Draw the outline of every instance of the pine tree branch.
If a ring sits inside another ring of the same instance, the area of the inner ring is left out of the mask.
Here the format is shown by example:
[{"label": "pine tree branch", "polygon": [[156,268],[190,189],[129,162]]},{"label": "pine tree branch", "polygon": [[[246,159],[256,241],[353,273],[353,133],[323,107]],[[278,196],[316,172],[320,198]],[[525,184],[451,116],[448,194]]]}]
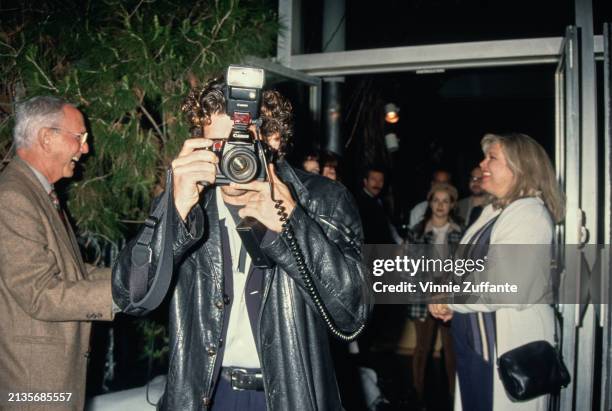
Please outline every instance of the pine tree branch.
[{"label": "pine tree branch", "polygon": [[53,84],[47,75],[46,75],[42,69],[31,56],[27,55],[26,56],[26,60],[27,60],[33,64],[34,66],[46,80],[49,86],[50,87],[45,87],[41,85],[42,87],[54,90],[55,92],[59,93],[59,91]]},{"label": "pine tree branch", "polygon": [[234,8],[233,1],[232,4],[230,8],[220,21],[218,21],[214,28],[212,32],[212,34],[213,42],[217,36],[220,30],[229,17],[233,11],[233,6]]},{"label": "pine tree branch", "polygon": [[127,17],[129,20],[135,14],[140,7],[144,1],[145,0],[141,0],[138,4],[133,10]]},{"label": "pine tree branch", "polygon": [[97,176],[92,178],[85,181],[81,184],[81,188],[84,187],[90,183],[96,181],[102,180],[112,175],[112,172],[110,172],[106,174],[101,176]]},{"label": "pine tree branch", "polygon": [[14,143],[12,143],[6,153],[2,161],[2,166],[6,165],[7,164],[11,161],[11,159],[14,154]]},{"label": "pine tree branch", "polygon": [[166,144],[167,140],[165,135],[163,133],[154,119],[145,107],[141,104],[138,105],[141,110],[149,120],[159,135],[161,140],[162,140],[163,144]]}]

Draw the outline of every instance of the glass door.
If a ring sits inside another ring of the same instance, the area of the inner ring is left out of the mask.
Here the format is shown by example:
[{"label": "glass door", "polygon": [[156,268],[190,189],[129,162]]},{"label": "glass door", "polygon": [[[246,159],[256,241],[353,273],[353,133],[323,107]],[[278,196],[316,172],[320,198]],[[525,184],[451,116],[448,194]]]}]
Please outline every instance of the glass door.
[{"label": "glass door", "polygon": [[[564,223],[557,226],[555,239],[556,251],[556,259],[561,266],[558,270],[561,274],[560,299],[567,302],[573,300],[572,291],[580,288],[580,276],[574,274],[580,271],[580,260],[566,255],[568,251],[580,243],[581,213],[579,206],[580,202],[580,147],[579,50],[579,40],[577,28],[569,26],[561,48],[559,61],[555,75],[556,99],[556,168],[557,178],[566,196],[566,218]],[[576,382],[576,369],[575,356],[577,331],[576,327],[579,322],[580,310],[577,304],[560,304],[559,309],[563,317],[562,331],[562,350],[564,359],[572,377],[571,385],[561,391],[560,404],[562,410],[572,410]]]},{"label": "glass door", "polygon": [[603,30],[604,36],[604,65],[603,69],[604,75],[604,97],[603,102],[604,124],[604,200],[604,237],[605,251],[602,260],[602,288],[602,303],[600,307],[600,325],[602,329],[602,350],[601,411],[612,409],[612,305],[609,301],[612,297],[612,262],[610,258],[610,248],[612,244],[612,186],[612,81],[612,23],[606,23]]}]

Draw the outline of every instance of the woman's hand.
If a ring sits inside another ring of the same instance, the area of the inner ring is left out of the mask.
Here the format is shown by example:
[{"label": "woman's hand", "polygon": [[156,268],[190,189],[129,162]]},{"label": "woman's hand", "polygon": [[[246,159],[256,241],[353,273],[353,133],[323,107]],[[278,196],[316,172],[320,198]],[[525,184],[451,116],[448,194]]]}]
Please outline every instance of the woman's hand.
[{"label": "woman's hand", "polygon": [[429,304],[428,309],[432,316],[445,322],[449,321],[453,316],[453,310],[446,304]]}]

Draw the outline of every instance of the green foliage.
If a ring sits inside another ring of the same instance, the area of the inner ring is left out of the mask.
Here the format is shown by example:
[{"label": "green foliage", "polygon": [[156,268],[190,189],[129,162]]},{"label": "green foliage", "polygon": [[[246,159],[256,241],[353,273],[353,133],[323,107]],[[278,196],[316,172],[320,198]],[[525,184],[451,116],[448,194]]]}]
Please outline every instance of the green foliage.
[{"label": "green foliage", "polygon": [[143,336],[145,343],[141,355],[141,359],[146,359],[150,362],[149,367],[152,367],[152,362],[156,361],[163,362],[169,350],[168,345],[169,339],[167,333],[166,327],[153,321],[142,321],[138,323],[138,327]]},{"label": "green foliage", "polygon": [[[265,56],[272,51],[277,29],[272,4],[266,0],[241,0],[191,1],[149,0],[132,1],[110,0],[82,1],[75,0],[51,1],[22,0],[17,2],[0,0],[0,77],[6,101],[1,101],[3,110],[7,113],[15,100],[41,94],[61,96],[79,106],[87,116],[91,133],[91,153],[85,161],[82,179],[71,184],[68,193],[68,205],[82,235],[115,242],[126,236],[133,224],[142,221],[146,215],[153,194],[159,192],[165,169],[188,135],[188,128],[180,111],[181,102],[196,81],[221,72],[229,63],[238,62],[246,55]],[[0,155],[5,159],[9,152],[12,124],[6,117],[0,120]]]}]

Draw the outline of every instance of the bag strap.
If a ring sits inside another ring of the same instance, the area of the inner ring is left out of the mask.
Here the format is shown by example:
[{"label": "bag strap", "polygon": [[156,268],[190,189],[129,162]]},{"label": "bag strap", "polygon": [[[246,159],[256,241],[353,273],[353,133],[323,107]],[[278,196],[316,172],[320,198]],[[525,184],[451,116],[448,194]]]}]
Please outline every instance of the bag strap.
[{"label": "bag strap", "polygon": [[562,315],[559,310],[559,288],[560,284],[558,278],[562,270],[562,264],[560,260],[559,262],[557,249],[558,245],[554,240],[553,243],[553,257],[551,260],[551,271],[553,275],[553,304],[551,304],[554,313],[555,319],[554,337],[555,347],[558,351],[560,356],[562,357],[561,350],[561,344],[563,337],[563,331],[560,327],[563,321]]},{"label": "bag strap", "polygon": [[[555,318],[554,319],[554,347],[558,354],[561,359],[563,358],[562,351],[561,352],[559,333],[560,328],[559,325],[562,320],[561,315],[558,310],[556,306],[551,304],[551,307],[553,310]],[[497,332],[495,332],[496,358],[499,358],[497,347]]]},{"label": "bag strap", "polygon": [[[470,245],[476,243],[480,243],[481,239],[487,242],[486,247],[487,251],[490,243],[490,237],[494,222],[500,217],[504,210],[484,226],[473,236],[474,242],[470,241]],[[560,339],[559,335],[561,331],[559,326],[562,321],[562,318],[557,304],[550,304],[554,314],[554,346],[562,360],[562,354],[560,344]],[[497,329],[495,326],[495,345],[496,359],[499,358],[497,339]],[[552,218],[550,212],[547,207],[546,209],[551,217]]]},{"label": "bag strap", "polygon": [[[150,216],[145,220],[143,228],[132,250],[131,257],[132,264],[129,283],[130,287],[130,298],[132,307],[145,311],[149,311],[158,307],[165,297],[171,283],[173,267],[173,257],[172,248],[173,240],[169,216],[172,205],[172,171],[170,167],[166,174],[166,189],[162,196],[158,205]],[[158,260],[156,272],[150,287],[148,287],[149,274],[153,256],[151,245],[155,231],[161,222],[163,230],[160,241],[162,249]]]}]

